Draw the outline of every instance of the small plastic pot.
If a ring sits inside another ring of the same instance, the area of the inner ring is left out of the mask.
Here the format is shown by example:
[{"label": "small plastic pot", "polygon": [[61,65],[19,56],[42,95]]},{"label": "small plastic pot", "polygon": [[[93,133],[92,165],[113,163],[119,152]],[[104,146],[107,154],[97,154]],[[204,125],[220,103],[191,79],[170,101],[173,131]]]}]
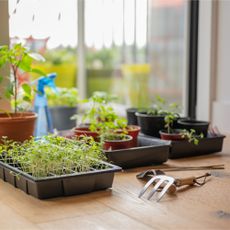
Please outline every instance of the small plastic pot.
[{"label": "small plastic pot", "polygon": [[206,137],[208,132],[209,122],[205,121],[194,120],[190,119],[179,119],[178,122],[177,122],[180,128],[181,129],[185,129],[187,130],[194,129],[196,134],[199,135],[202,133],[203,133],[204,137]]},{"label": "small plastic pot", "polygon": [[164,140],[179,141],[186,139],[183,137],[181,132],[183,131],[180,129],[175,129],[174,128],[173,133],[169,133],[165,130],[161,130],[160,133],[159,131],[161,139]]},{"label": "small plastic pot", "polygon": [[84,135],[86,136],[90,136],[94,138],[94,140],[98,141],[99,139],[99,134],[98,132],[94,132],[89,130],[89,127],[76,127],[74,130],[74,132],[76,136],[80,136]]},{"label": "small plastic pot", "polygon": [[122,140],[109,140],[105,139],[104,142],[104,150],[112,150],[125,149],[130,148],[132,144],[132,139],[134,138],[130,137],[132,136],[126,135],[126,139]]},{"label": "small plastic pot", "polygon": [[163,129],[164,129],[165,123],[164,118],[166,117],[163,115],[152,115],[148,114],[145,112],[137,112],[134,114],[136,114],[138,122],[138,124],[140,127],[143,134],[152,136],[156,137],[160,137],[159,131]]},{"label": "small plastic pot", "polygon": [[128,125],[136,125],[138,124],[137,119],[137,117],[135,113],[139,110],[136,108],[128,108],[127,110],[126,108],[126,112],[128,123]]}]

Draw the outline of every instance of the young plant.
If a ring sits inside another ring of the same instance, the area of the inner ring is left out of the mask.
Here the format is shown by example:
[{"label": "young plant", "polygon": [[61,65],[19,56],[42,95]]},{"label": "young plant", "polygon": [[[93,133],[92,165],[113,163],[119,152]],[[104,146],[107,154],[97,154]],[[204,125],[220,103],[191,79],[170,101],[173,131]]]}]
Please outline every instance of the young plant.
[{"label": "young plant", "polygon": [[173,128],[172,128],[174,121],[180,116],[177,114],[172,112],[168,112],[164,119],[165,121],[165,128],[167,129],[167,133],[171,133],[173,132]]},{"label": "young plant", "polygon": [[[36,53],[32,53],[26,48],[20,44],[16,44],[11,48],[10,49],[7,45],[1,46],[0,47],[0,68],[8,64],[12,73],[13,77],[12,79],[9,77],[10,82],[5,91],[4,96],[8,99],[9,99],[13,98],[14,112],[15,113],[19,112],[18,111],[18,98],[19,82],[17,77],[18,73],[19,70],[25,72],[32,73],[36,73],[42,75],[46,75],[41,71],[32,67],[33,62],[34,60],[39,61],[44,61],[44,59],[41,55]],[[30,102],[31,102],[32,94],[32,89],[30,85],[25,83],[22,85],[22,89],[24,92],[23,101]],[[4,76],[0,76],[0,82],[6,77]]]},{"label": "young plant", "polygon": [[158,95],[155,97],[155,101],[154,106],[155,107],[147,109],[147,114],[152,115],[166,115],[173,112],[175,113],[177,112],[179,107],[177,103],[173,103],[169,104],[166,100]]},{"label": "young plant", "polygon": [[200,135],[197,135],[196,136],[195,131],[194,129],[190,129],[190,131],[184,129],[182,132],[182,137],[188,140],[189,142],[195,144],[193,145],[198,145],[201,138],[202,139],[204,136],[202,132]]},{"label": "young plant", "polygon": [[59,175],[71,174],[77,172],[83,172],[88,171],[92,168],[98,169],[102,167],[100,160],[106,159],[105,158],[101,148],[100,143],[95,142],[91,137],[82,137],[76,140],[68,140],[62,137],[47,136],[43,139],[38,141],[32,140],[26,141],[22,144],[4,139],[2,141],[3,144],[0,146],[0,150],[2,154],[2,160],[6,163],[10,164],[19,168],[24,172],[30,174],[35,177],[45,177]]},{"label": "young plant", "polygon": [[49,107],[50,106],[63,106],[74,107],[79,103],[79,99],[78,90],[75,88],[57,88],[57,92],[55,92],[51,89],[50,88],[46,88],[46,94]]}]

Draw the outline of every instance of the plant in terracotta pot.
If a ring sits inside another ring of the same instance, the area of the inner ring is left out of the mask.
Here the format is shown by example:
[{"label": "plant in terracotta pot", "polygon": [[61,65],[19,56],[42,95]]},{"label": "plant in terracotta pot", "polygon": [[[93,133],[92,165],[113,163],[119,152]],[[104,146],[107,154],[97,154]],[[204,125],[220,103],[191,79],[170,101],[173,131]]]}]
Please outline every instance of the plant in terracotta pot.
[{"label": "plant in terracotta pot", "polygon": [[176,141],[187,140],[192,143],[196,145],[198,145],[199,141],[199,139],[203,138],[203,134],[201,133],[200,135],[196,135],[195,130],[191,129],[190,130],[182,129],[175,129],[173,128],[173,124],[178,117],[179,116],[175,113],[171,113],[173,112],[169,113],[165,116],[165,130],[161,130],[159,133],[160,133],[161,139],[166,140]]},{"label": "plant in terracotta pot", "polygon": [[150,108],[136,112],[137,120],[138,120],[138,124],[141,128],[141,132],[144,134],[157,137],[160,137],[159,132],[160,130],[164,129],[165,123],[165,116],[170,113],[172,112],[176,112],[178,109],[178,105],[175,103],[168,104],[165,99],[161,98],[160,96],[156,96],[155,103],[153,108]]},{"label": "plant in terracotta pot", "polygon": [[[0,47],[0,68],[1,68],[7,65],[9,66],[12,73],[12,77],[6,76],[0,76],[0,80],[3,80],[3,78],[9,78],[9,83],[5,90],[0,97],[5,97],[9,100],[12,100],[13,108],[13,112],[7,111],[1,111],[0,118],[0,137],[6,136],[10,139],[18,141],[23,141],[33,136],[34,128],[37,115],[32,112],[21,112],[19,108],[20,99],[25,102],[31,102],[32,98],[33,90],[29,84],[25,83],[20,86],[17,76],[18,72],[20,71],[28,73],[36,73],[41,75],[45,74],[39,70],[32,67],[33,61],[35,60],[40,61],[44,61],[44,58],[40,55],[36,53],[32,53],[20,44],[15,44],[11,49],[6,45]],[[22,97],[19,96],[20,92],[20,88],[23,93]]]},{"label": "plant in terracotta pot", "polygon": [[[107,139],[104,137],[109,137],[114,136],[112,141],[114,142],[115,137],[119,138],[118,139],[119,143],[124,139],[126,142],[128,138],[130,143],[129,147],[135,147],[137,143],[137,136],[140,130],[140,127],[132,125],[127,125],[127,121],[125,118],[118,116],[114,109],[109,103],[111,99],[106,93],[102,92],[96,92],[91,99],[92,105],[90,109],[86,111],[86,112],[83,116],[83,121],[87,120],[89,123],[88,127],[75,127],[75,135],[81,135],[81,134],[93,136],[98,140],[104,141]],[[124,137],[124,135],[129,135],[133,137],[131,138],[129,137]],[[121,136],[117,135],[121,133]]]},{"label": "plant in terracotta pot", "polygon": [[50,112],[52,117],[53,127],[58,130],[67,130],[72,128],[76,126],[76,121],[70,119],[73,115],[77,113],[77,104],[79,103],[79,99],[78,90],[75,88],[64,88],[58,87],[56,92],[49,88],[46,88],[46,94]]}]

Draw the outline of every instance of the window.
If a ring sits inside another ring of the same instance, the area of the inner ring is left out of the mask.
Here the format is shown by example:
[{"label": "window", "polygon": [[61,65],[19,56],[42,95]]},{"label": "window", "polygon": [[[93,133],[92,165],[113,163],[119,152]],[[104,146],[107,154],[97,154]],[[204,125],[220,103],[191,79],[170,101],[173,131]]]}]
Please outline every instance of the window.
[{"label": "window", "polygon": [[[143,107],[153,103],[155,95],[160,95],[170,101],[177,101],[181,106],[185,96],[182,89],[187,77],[185,73],[186,62],[187,10],[188,5],[186,0],[84,0],[84,18],[81,25],[85,31],[84,41],[85,53],[85,70],[87,96],[91,95],[94,90],[104,90],[118,95],[121,103],[131,106]],[[30,47],[44,53],[47,58],[47,62],[44,68],[50,72],[58,71],[57,85],[68,87],[77,85],[76,77],[80,67],[76,63],[81,53],[77,53],[78,40],[77,7],[77,1],[73,0],[9,0],[10,26],[11,41],[24,39]]]}]

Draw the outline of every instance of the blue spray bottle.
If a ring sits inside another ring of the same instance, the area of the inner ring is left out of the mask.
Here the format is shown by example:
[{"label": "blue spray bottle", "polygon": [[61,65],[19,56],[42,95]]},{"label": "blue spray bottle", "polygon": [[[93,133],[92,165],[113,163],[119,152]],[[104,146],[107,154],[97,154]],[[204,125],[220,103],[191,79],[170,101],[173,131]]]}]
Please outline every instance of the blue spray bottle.
[{"label": "blue spray bottle", "polygon": [[48,108],[47,99],[45,93],[45,87],[49,87],[56,92],[56,88],[55,83],[54,81],[56,77],[56,73],[52,73],[44,77],[42,77],[37,80],[38,83],[37,88],[37,93],[35,98],[34,107],[35,112],[38,114],[35,131],[35,136],[38,137],[45,135],[49,133],[53,133],[53,126],[50,112]]}]

